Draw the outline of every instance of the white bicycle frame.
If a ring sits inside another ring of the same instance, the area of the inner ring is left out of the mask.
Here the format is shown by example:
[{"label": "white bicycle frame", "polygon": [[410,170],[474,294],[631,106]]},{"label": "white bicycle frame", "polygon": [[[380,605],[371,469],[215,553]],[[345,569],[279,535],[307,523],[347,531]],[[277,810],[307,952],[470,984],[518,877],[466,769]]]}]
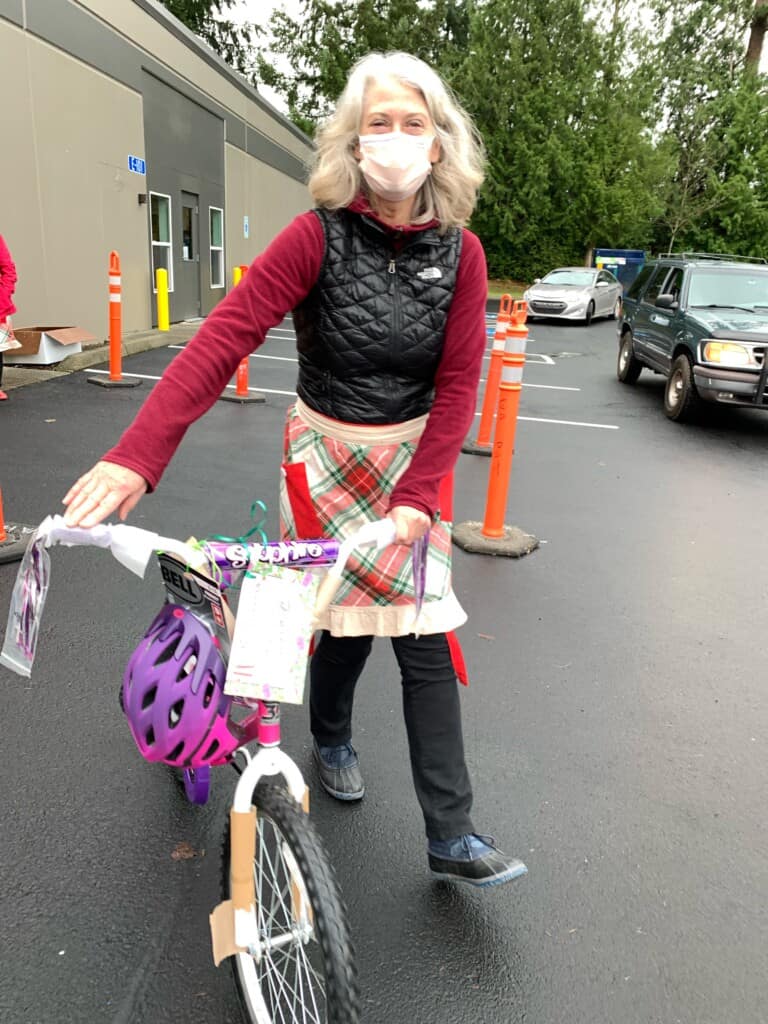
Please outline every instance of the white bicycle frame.
[{"label": "white bicycle frame", "polygon": [[[253,795],[260,780],[265,777],[282,776],[293,799],[308,813],[309,799],[308,789],[297,764],[276,745],[261,745],[254,756],[244,747],[238,751],[247,763],[236,786],[230,818],[231,834],[230,877],[231,898],[218,905],[210,916],[214,958],[217,965],[227,956],[245,953],[258,961],[267,948],[290,943],[296,938],[307,942],[312,932],[312,911],[299,868],[286,846],[281,850],[290,870],[294,927],[284,935],[266,940],[260,939],[257,922],[254,863],[257,828]],[[101,524],[90,529],[66,527],[62,516],[53,516],[41,523],[33,538],[44,537],[46,547],[54,544],[108,547],[116,559],[137,575],[142,576],[154,551],[177,553],[190,565],[206,565],[205,553],[176,540],[122,524]],[[345,563],[355,548],[365,546],[383,547],[395,542],[395,525],[389,518],[367,524],[339,545],[338,557],[319,587],[315,612],[316,617],[329,606],[340,584]],[[29,676],[31,665],[4,659],[4,663],[21,674]],[[43,595],[37,614],[42,612]]]},{"label": "white bicycle frame", "polygon": [[[244,747],[238,752],[245,757],[247,763],[235,789],[231,815],[244,815],[251,819],[252,797],[259,782],[265,777],[282,776],[292,797],[308,814],[308,789],[300,770],[293,760],[278,747],[261,747],[254,757]],[[245,909],[234,906],[234,944],[240,950],[245,949],[258,960],[262,951],[254,909],[256,900],[252,866],[252,861],[240,864],[235,861],[235,853],[233,845],[230,866],[231,878],[248,876],[250,880],[249,906]],[[296,924],[303,933],[311,924],[311,914],[307,897],[297,866],[291,865],[292,886],[294,890],[294,909],[298,918]]]}]

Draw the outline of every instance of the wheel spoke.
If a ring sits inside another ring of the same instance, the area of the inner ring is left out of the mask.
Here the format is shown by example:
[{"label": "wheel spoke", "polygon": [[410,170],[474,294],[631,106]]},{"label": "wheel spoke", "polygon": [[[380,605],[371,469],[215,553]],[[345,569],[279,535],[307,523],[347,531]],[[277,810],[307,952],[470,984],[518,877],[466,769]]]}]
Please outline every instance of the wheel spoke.
[{"label": "wheel spoke", "polygon": [[[322,1024],[326,1019],[325,980],[308,954],[319,949],[312,931],[308,942],[299,935],[300,920],[295,916],[293,891],[295,887],[298,865],[291,849],[276,822],[262,811],[258,816],[257,855],[254,865],[257,928],[262,946],[260,961],[253,960],[254,976],[262,990],[265,1008],[274,1024]],[[307,888],[303,878],[299,876],[299,884],[306,900]],[[289,935],[291,939],[275,946]]]}]

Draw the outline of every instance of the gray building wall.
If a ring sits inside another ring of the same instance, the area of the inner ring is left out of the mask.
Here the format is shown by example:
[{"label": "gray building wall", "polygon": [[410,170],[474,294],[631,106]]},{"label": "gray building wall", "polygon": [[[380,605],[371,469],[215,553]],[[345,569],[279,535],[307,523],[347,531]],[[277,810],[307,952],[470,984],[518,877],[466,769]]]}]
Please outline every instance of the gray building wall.
[{"label": "gray building wall", "polygon": [[[14,101],[0,104],[0,132],[6,154],[0,192],[0,226],[19,269],[16,326],[77,324],[104,338],[108,329],[107,272],[109,251],[118,250],[122,264],[124,333],[148,328],[156,321],[152,284],[149,193],[153,191],[171,196],[174,292],[170,301],[172,321],[211,310],[225,289],[211,287],[209,207],[224,209],[225,282],[230,286],[233,265],[249,262],[294,215],[310,205],[304,181],[312,143],[153,0],[0,0],[0,49]],[[181,203],[192,206],[197,197],[196,234],[193,258],[185,261]],[[146,176],[129,170],[129,154],[146,160]]]},{"label": "gray building wall", "polygon": [[[143,101],[148,183],[152,191],[170,196],[172,236],[173,290],[170,303],[177,319],[188,319],[208,313],[225,293],[224,285],[212,289],[210,267],[210,220],[208,213],[211,207],[225,209],[224,120],[145,71],[143,77]],[[183,237],[182,197],[194,197],[192,242],[191,248]]]}]

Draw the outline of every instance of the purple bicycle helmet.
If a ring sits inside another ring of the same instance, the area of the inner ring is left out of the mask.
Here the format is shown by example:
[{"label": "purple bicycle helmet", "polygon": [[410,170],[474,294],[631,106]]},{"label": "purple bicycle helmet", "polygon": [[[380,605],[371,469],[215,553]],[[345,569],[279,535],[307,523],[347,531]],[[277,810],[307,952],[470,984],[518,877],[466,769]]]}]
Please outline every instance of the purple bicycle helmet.
[{"label": "purple bicycle helmet", "polygon": [[123,705],[133,737],[143,757],[149,761],[158,761],[181,768],[194,768],[225,763],[244,740],[243,730],[228,718],[233,699],[223,694],[226,670],[217,639],[205,623],[191,612],[177,605],[167,603],[155,618],[129,660],[124,675],[122,691]]}]

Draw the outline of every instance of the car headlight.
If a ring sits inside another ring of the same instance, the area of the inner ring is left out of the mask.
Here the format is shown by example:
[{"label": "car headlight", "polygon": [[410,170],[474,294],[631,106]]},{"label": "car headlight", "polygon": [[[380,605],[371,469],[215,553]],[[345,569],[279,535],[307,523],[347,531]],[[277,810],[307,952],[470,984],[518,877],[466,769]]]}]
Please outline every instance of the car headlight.
[{"label": "car headlight", "polygon": [[708,362],[729,367],[758,367],[753,350],[749,347],[732,341],[716,341],[712,340],[705,343],[703,350],[703,357]]}]

